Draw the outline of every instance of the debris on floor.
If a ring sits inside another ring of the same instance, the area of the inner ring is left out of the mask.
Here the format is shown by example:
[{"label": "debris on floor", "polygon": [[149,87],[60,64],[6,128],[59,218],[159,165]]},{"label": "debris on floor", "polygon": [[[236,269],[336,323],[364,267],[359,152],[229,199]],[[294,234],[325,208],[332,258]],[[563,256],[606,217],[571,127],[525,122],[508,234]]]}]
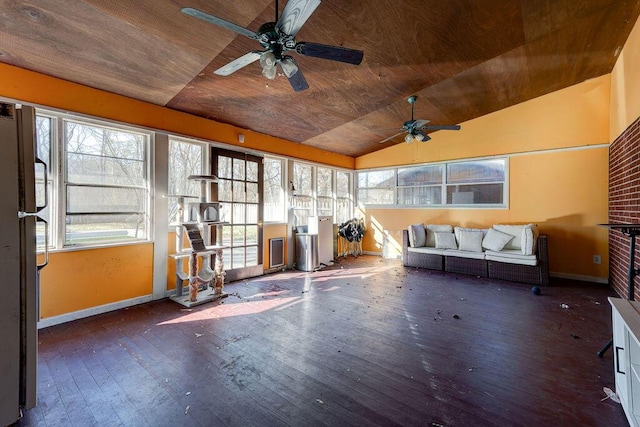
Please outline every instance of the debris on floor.
[{"label": "debris on floor", "polygon": [[454,318],[452,319],[460,319],[460,316],[456,314],[455,313],[452,317]]},{"label": "debris on floor", "polygon": [[560,305],[561,308],[565,309],[569,309],[569,305],[563,303],[563,304]]},{"label": "debris on floor", "polygon": [[603,390],[606,395],[601,401],[603,401],[609,399],[617,403],[620,403],[620,400],[616,393],[609,388],[607,387],[603,387]]}]

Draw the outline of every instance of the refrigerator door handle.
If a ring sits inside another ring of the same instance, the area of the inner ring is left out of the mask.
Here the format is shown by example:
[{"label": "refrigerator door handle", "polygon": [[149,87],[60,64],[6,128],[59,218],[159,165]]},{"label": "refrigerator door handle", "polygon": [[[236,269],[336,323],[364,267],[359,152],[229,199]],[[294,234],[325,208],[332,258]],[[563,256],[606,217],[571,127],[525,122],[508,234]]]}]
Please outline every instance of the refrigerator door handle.
[{"label": "refrigerator door handle", "polygon": [[48,168],[46,162],[37,157],[36,156],[34,163],[43,165],[44,171],[44,205],[42,206],[36,206],[36,213],[40,212],[48,206],[48,187],[47,183],[48,175]]},{"label": "refrigerator door handle", "polygon": [[36,221],[43,222],[45,227],[44,232],[44,241],[45,239],[44,248],[44,260],[42,263],[38,263],[36,266],[38,272],[48,265],[49,261],[49,241],[48,237],[49,231],[49,225],[47,221],[39,216],[36,216]]},{"label": "refrigerator door handle", "polygon": [[49,227],[48,221],[40,216],[40,212],[48,206],[48,187],[47,183],[48,173],[48,168],[46,162],[37,157],[36,157],[33,163],[41,164],[44,169],[44,206],[36,206],[35,212],[31,212],[17,211],[18,218],[21,219],[28,217],[35,217],[36,221],[43,222],[45,226],[44,235],[45,242],[44,247],[44,259],[43,263],[39,263],[36,265],[38,272],[48,265],[49,261],[49,241],[48,237]]}]

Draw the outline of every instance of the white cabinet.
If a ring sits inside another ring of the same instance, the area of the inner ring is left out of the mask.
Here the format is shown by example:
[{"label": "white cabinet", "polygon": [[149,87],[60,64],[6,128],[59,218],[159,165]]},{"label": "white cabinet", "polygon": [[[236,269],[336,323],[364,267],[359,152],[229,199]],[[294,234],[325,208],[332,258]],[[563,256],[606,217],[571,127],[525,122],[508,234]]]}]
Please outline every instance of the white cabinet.
[{"label": "white cabinet", "polygon": [[608,298],[612,307],[613,341],[615,384],[616,392],[621,401],[624,411],[631,426],[640,426],[640,340],[640,303],[617,298]]}]

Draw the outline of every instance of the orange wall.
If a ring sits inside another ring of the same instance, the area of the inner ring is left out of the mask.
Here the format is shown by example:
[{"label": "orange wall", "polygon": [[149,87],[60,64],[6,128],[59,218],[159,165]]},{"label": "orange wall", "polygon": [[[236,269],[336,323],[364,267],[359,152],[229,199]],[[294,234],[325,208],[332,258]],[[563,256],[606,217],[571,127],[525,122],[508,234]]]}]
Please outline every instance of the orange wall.
[{"label": "orange wall", "polygon": [[51,253],[48,266],[42,270],[40,286],[40,314],[43,319],[84,309],[152,294],[153,245],[149,243],[114,247]]},{"label": "orange wall", "polygon": [[612,142],[633,122],[640,116],[640,17],[634,27],[622,50],[611,75],[611,117],[610,138]]},{"label": "orange wall", "polygon": [[[392,252],[398,250],[402,229],[413,223],[446,223],[469,226],[489,226],[495,223],[539,223],[541,232],[549,235],[550,259],[550,270],[555,273],[602,278],[608,277],[608,252],[607,231],[595,225],[608,221],[608,147],[597,146],[609,143],[609,76],[604,76],[462,124],[462,130],[458,132],[440,132],[432,134],[433,140],[427,143],[400,144],[356,159],[357,168],[370,168],[498,155],[511,156],[509,162],[509,209],[366,209],[368,231],[362,246],[365,251],[380,251],[385,235]],[[599,265],[593,264],[592,255],[601,255],[603,263]]]}]

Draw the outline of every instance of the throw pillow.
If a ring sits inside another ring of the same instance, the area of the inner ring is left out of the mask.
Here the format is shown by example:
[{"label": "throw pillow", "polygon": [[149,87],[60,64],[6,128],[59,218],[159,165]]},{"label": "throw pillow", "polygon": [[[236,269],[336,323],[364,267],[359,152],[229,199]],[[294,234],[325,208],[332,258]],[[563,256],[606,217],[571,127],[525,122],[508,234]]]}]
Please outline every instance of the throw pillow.
[{"label": "throw pillow", "polygon": [[428,224],[425,226],[427,233],[427,237],[425,246],[430,247],[436,247],[435,236],[435,232],[442,232],[449,233],[453,232],[453,226],[444,224],[443,225],[437,224]]},{"label": "throw pillow", "polygon": [[482,242],[482,247],[488,250],[499,252],[515,237],[511,235],[491,228],[488,231]]},{"label": "throw pillow", "polygon": [[409,234],[410,247],[420,247],[425,246],[426,240],[426,232],[425,228],[423,224],[415,224],[410,226],[408,230]]},{"label": "throw pillow", "polygon": [[434,232],[435,238],[435,247],[438,249],[457,249],[456,241],[455,236],[452,232]]},{"label": "throw pillow", "polygon": [[459,233],[460,236],[459,249],[465,251],[478,252],[482,252],[483,231],[479,230],[466,230],[462,229]]}]

